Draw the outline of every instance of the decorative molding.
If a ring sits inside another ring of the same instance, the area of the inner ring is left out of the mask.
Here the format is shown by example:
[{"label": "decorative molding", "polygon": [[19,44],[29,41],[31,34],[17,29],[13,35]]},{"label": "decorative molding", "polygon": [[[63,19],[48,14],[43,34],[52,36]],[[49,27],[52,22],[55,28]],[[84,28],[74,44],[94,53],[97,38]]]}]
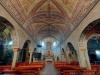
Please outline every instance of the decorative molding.
[{"label": "decorative molding", "polygon": [[22,49],[18,48],[12,48],[13,51],[20,51]]},{"label": "decorative molding", "polygon": [[[7,10],[11,13],[14,18],[15,19],[17,19],[15,20],[21,24],[25,23],[24,22],[23,18],[21,16],[18,12],[15,7],[10,0],[6,0],[4,1],[2,0],[1,2],[2,4],[6,9]],[[9,8],[9,9],[8,10],[8,8]]]}]

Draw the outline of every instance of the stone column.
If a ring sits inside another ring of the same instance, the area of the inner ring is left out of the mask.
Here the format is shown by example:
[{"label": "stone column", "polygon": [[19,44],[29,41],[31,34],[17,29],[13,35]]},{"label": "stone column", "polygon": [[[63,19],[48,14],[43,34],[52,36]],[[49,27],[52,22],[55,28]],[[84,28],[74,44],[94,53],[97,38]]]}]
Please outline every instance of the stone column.
[{"label": "stone column", "polygon": [[69,63],[70,63],[69,52],[70,54],[69,49],[70,48],[67,48],[66,55],[66,62]]},{"label": "stone column", "polygon": [[62,60],[60,61],[65,62],[64,59],[64,54],[62,54],[61,57]]},{"label": "stone column", "polygon": [[17,61],[19,48],[13,48],[14,54],[12,64],[11,68],[12,70],[15,66]]},{"label": "stone column", "polygon": [[34,52],[30,51],[29,52],[30,55],[29,64],[32,62],[32,53]]},{"label": "stone column", "polygon": [[33,60],[32,62],[35,62],[34,52],[33,54],[33,58],[32,56]]},{"label": "stone column", "polygon": [[90,63],[87,51],[87,47],[85,46],[88,45],[84,42],[80,42],[79,45],[78,57],[79,61],[81,67],[86,67],[89,71],[91,68]]},{"label": "stone column", "polygon": [[69,55],[67,53],[66,55],[66,59],[67,63],[70,63]]}]

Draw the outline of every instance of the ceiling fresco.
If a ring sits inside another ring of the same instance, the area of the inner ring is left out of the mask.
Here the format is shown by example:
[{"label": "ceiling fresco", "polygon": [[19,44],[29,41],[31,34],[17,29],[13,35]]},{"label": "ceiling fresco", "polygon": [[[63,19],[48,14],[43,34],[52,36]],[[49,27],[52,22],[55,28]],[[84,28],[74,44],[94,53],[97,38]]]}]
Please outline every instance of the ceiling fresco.
[{"label": "ceiling fresco", "polygon": [[32,10],[41,0],[18,0],[20,3],[26,15],[28,15]]},{"label": "ceiling fresco", "polygon": [[56,0],[61,6],[65,11],[67,13],[68,17],[72,17],[73,13],[76,9],[76,7],[77,7],[80,0],[60,0],[58,1]]},{"label": "ceiling fresco", "polygon": [[25,30],[26,31],[30,34],[32,38],[35,38],[35,40],[38,40],[45,37],[53,37],[59,40],[65,40],[65,38],[67,38],[70,34],[79,24],[83,19],[95,5],[98,1],[99,0],[0,0],[0,2],[2,5],[13,17]]}]

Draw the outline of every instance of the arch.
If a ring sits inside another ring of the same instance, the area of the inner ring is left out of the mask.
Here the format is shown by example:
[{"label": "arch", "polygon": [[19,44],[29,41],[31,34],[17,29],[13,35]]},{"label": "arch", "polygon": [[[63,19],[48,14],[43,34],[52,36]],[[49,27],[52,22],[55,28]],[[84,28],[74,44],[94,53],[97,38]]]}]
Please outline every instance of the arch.
[{"label": "arch", "polygon": [[70,50],[70,51],[74,51],[75,49],[71,43],[69,41],[67,44]]},{"label": "arch", "polygon": [[[0,59],[3,63],[4,65],[4,63],[7,64],[11,64],[12,62],[13,55],[13,51],[12,47],[16,46],[15,45],[15,41],[19,41],[18,40],[14,38],[18,38],[15,36],[17,36],[16,31],[13,25],[5,18],[1,16],[0,17],[0,48],[1,46],[0,53]],[[18,44],[17,42],[16,45]]]},{"label": "arch", "polygon": [[89,39],[91,36],[91,35],[98,34],[100,33],[99,29],[100,27],[100,19],[96,19],[98,20],[95,20],[88,24],[83,30],[80,36],[79,41],[81,41]]},{"label": "arch", "polygon": [[[81,56],[80,57],[80,63],[81,65],[86,67],[88,68],[86,69],[91,69],[89,57],[89,55],[87,51],[88,51],[87,44],[87,43],[89,39],[90,38],[94,35],[99,35],[100,32],[98,28],[100,28],[100,18],[98,19],[97,19],[91,22],[87,25],[86,26],[83,30],[81,34],[79,39],[79,43],[83,43],[83,46],[85,50],[83,54],[82,52],[84,51],[80,51]],[[82,61],[84,64],[85,65],[81,64],[81,63]],[[79,51],[81,47],[79,45]],[[83,61],[81,58],[84,58]],[[87,66],[88,66],[89,67],[87,67]]]},{"label": "arch", "polygon": [[69,52],[67,54],[70,61],[70,62],[75,61],[77,61],[77,53],[74,47],[71,42],[68,42],[66,47],[68,47],[67,50],[68,48],[67,52]]},{"label": "arch", "polygon": [[97,62],[98,64],[99,59],[100,61],[100,55],[99,57],[100,51],[100,36],[96,37],[98,36],[93,36],[95,37],[91,37],[87,42],[88,56],[89,54],[90,62],[97,64],[95,63]]},{"label": "arch", "polygon": [[20,57],[19,61],[24,62],[28,60],[29,60],[29,48],[30,40],[26,40],[23,46],[21,51],[20,52]]},{"label": "arch", "polygon": [[12,39],[13,43],[13,47],[11,48],[19,48],[19,42],[18,33],[15,26],[16,25],[12,25],[14,24],[10,22],[12,21],[8,20],[8,17],[6,16],[1,16],[0,14],[0,24],[3,24],[1,25],[6,26],[4,27],[8,29]]}]

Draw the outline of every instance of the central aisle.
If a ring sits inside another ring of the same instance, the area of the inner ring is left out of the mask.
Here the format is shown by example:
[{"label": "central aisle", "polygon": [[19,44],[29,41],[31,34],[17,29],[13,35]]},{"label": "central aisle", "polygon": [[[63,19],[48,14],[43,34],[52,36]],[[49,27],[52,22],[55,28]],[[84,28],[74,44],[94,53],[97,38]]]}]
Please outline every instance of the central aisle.
[{"label": "central aisle", "polygon": [[42,71],[41,75],[58,75],[58,74],[53,64],[49,62],[47,63],[46,64],[43,71]]}]

